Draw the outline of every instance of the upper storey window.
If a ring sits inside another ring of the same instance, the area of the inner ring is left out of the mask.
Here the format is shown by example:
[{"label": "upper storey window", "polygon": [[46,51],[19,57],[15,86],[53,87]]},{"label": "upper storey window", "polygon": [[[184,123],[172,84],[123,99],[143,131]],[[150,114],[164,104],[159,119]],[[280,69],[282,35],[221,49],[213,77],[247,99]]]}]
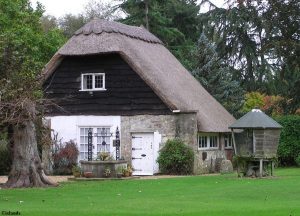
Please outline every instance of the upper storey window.
[{"label": "upper storey window", "polygon": [[81,91],[95,91],[106,90],[105,87],[105,74],[103,73],[87,73],[81,75]]}]

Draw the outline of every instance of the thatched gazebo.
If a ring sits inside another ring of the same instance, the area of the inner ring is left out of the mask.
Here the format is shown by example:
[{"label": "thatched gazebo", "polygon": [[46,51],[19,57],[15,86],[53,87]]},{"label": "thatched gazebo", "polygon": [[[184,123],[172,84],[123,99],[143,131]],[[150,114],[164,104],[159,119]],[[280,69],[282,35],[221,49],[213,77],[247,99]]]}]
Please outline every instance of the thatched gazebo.
[{"label": "thatched gazebo", "polygon": [[[244,159],[243,164],[245,171],[246,176],[257,176],[261,177],[267,175],[266,169],[269,164],[271,165],[271,176],[273,172],[273,162],[276,156],[279,142],[280,132],[282,126],[275,121],[260,110],[258,109],[252,109],[252,110],[239,119],[229,127],[231,129],[232,133],[234,147],[234,151],[237,158]],[[234,129],[239,129],[235,131]]]}]

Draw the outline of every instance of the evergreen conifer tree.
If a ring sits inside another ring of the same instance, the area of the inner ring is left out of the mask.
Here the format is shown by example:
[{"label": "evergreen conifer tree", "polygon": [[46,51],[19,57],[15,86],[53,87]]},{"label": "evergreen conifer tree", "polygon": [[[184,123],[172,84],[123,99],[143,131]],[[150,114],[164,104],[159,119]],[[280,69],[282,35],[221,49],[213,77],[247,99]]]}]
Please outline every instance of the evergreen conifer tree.
[{"label": "evergreen conifer tree", "polygon": [[193,53],[193,62],[195,62],[194,69],[192,73],[199,81],[209,93],[213,95],[229,112],[234,114],[238,116],[238,111],[241,107],[243,103],[243,91],[239,84],[239,81],[233,80],[231,71],[235,69],[229,67],[225,65],[223,60],[219,57],[214,44],[210,42],[206,36],[202,32],[198,41],[197,46]]}]

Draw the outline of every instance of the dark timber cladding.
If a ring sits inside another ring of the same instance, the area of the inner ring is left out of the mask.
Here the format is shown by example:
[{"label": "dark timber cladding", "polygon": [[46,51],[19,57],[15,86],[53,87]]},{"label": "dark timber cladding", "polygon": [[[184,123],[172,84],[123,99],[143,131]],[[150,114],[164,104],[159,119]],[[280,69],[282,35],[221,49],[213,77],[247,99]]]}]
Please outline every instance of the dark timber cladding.
[{"label": "dark timber cladding", "polygon": [[[48,78],[43,87],[47,98],[53,99],[60,108],[56,107],[51,107],[48,111],[48,115],[57,115],[61,114],[66,115],[123,115],[150,114],[172,114],[169,109],[153,91],[130,67],[118,54],[111,54],[107,55],[73,56],[65,57],[59,66],[52,75]],[[95,91],[91,92],[85,91],[79,91],[81,88],[81,73],[105,73],[105,83],[106,91]]]}]

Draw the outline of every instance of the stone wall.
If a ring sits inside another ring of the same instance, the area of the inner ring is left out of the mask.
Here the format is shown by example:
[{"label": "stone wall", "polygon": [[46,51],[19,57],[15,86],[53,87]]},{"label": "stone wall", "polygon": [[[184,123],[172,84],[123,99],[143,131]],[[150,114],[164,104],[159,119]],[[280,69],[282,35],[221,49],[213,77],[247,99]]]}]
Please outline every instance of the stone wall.
[{"label": "stone wall", "polygon": [[[196,146],[195,163],[195,174],[204,174],[208,173],[219,172],[222,160],[228,159],[227,158],[225,153],[224,144],[224,139],[223,134],[221,134],[217,133],[219,138],[218,142],[219,144],[219,148],[217,149],[203,149],[205,150],[198,149],[198,146]],[[226,150],[227,152],[232,151],[230,150]]]},{"label": "stone wall", "polygon": [[[194,166],[194,174],[201,174],[213,172],[219,172],[222,160],[232,158],[227,158],[227,154],[231,155],[233,150],[227,150],[225,155],[224,142],[223,134],[219,134],[219,149],[213,150],[198,150],[197,135],[198,131],[197,126],[197,121],[196,112],[191,113],[181,113],[170,115],[147,115],[125,116],[121,116],[121,155],[126,160],[130,162],[132,153],[132,141],[131,134],[137,132],[158,132],[161,136],[161,141],[159,145],[160,150],[168,139],[173,139],[177,137],[181,139],[194,150],[195,155]],[[204,158],[204,154],[207,156]]]},{"label": "stone wall", "polygon": [[190,113],[181,113],[170,115],[147,115],[125,116],[121,116],[121,153],[125,160],[131,161],[132,147],[132,141],[131,134],[135,132],[158,132],[161,136],[161,141],[159,147],[160,150],[168,139],[173,139],[177,137],[181,139],[190,146],[196,151],[197,145],[197,121],[196,112]]}]

